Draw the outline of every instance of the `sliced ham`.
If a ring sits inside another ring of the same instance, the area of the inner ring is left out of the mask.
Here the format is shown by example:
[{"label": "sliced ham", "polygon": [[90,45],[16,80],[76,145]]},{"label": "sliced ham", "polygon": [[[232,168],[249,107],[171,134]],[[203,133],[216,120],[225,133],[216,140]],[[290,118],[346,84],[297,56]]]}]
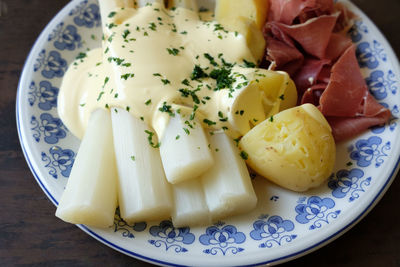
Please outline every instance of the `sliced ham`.
[{"label": "sliced ham", "polygon": [[308,89],[319,82],[319,76],[322,71],[324,68],[324,66],[328,65],[332,62],[331,61],[326,59],[322,60],[311,58],[306,58],[302,67],[293,77],[293,79],[297,87],[298,92],[301,96]]},{"label": "sliced ham", "polygon": [[353,44],[340,58],[332,68],[332,73],[330,77],[330,81],[320,100],[320,111],[326,116],[349,117],[356,116],[363,99],[367,96],[368,89],[364,79],[361,74],[355,54],[355,47]]},{"label": "sliced ham", "polygon": [[274,21],[281,22],[285,24],[290,25],[297,19],[302,23],[312,17],[319,16],[325,14],[329,14],[333,13],[334,7],[332,0],[291,0],[289,1],[285,0],[270,0],[270,4],[269,21]]},{"label": "sliced ham", "polygon": [[339,142],[347,140],[364,132],[370,127],[383,124],[388,121],[391,117],[391,112],[386,109],[379,113],[375,116],[371,117],[326,117],[332,129],[332,133],[336,142]]},{"label": "sliced ham", "polygon": [[324,58],[332,60],[333,62],[337,60],[346,50],[348,48],[352,45],[352,41],[351,40],[348,36],[341,34],[336,33],[332,33],[327,47],[326,49]]},{"label": "sliced ham", "polygon": [[304,58],[303,54],[298,51],[297,49],[271,37],[271,38],[267,37],[267,41],[269,45],[267,47],[267,60],[273,62],[278,66],[280,70],[286,71],[289,75],[293,75],[295,73],[299,70],[303,63]]},{"label": "sliced ham", "polygon": [[299,104],[312,103],[318,107],[330,123],[336,141],[342,141],[364,132],[369,127],[384,123],[390,119],[391,113],[388,109],[379,104],[370,93],[359,68],[355,53],[355,47],[346,33],[350,28],[356,16],[340,4],[334,4],[333,0],[270,0],[269,20],[265,27],[264,34],[267,42],[266,59],[278,70],[283,70],[288,72],[295,82],[298,90]]},{"label": "sliced ham", "polygon": [[321,59],[325,57],[325,52],[331,38],[332,32],[335,26],[337,18],[339,14],[335,15],[325,15],[315,18],[310,19],[306,22],[301,24],[293,25],[286,25],[282,23],[276,22],[271,22],[267,24],[272,30],[272,32],[276,37],[279,32],[279,39],[290,45],[290,42],[284,33],[291,37],[294,40],[309,54]]}]

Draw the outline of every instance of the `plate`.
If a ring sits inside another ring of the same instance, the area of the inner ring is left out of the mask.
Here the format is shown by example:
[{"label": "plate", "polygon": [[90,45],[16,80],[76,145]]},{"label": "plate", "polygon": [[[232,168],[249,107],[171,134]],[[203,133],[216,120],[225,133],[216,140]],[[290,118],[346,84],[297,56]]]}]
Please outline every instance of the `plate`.
[{"label": "plate", "polygon": [[[354,139],[338,145],[336,166],[330,179],[319,188],[303,193],[290,192],[257,177],[253,180],[259,201],[256,209],[250,213],[220,221],[206,227],[174,228],[171,221],[145,222],[128,225],[116,213],[113,227],[100,229],[77,225],[84,231],[101,242],[121,252],[145,261],[162,265],[210,265],[227,266],[281,263],[313,251],[340,236],[365,216],[381,198],[393,180],[399,168],[400,144],[400,130],[398,119],[400,102],[398,61],[388,42],[370,20],[350,2],[343,0],[346,5],[361,18],[350,32],[351,38],[357,46],[357,55],[361,70],[373,95],[384,105],[392,111],[393,117],[386,125],[371,129]],[[53,203],[57,205],[73,165],[79,142],[63,125],[57,114],[57,96],[62,78],[70,62],[81,52],[100,46],[102,34],[98,3],[94,0],[73,0],[50,22],[38,38],[25,64],[21,77],[16,100],[17,123],[20,140],[27,162],[37,182]]]}]

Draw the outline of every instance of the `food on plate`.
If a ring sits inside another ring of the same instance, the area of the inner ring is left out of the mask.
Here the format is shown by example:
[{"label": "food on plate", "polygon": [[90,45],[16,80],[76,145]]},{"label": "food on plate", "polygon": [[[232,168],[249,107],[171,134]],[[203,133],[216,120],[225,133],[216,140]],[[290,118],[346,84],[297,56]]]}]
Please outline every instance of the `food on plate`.
[{"label": "food on plate", "polygon": [[[290,77],[284,72],[275,72],[256,68],[256,61],[248,45],[248,40],[238,32],[229,31],[216,21],[201,21],[189,1],[174,1],[169,4],[178,7],[171,10],[164,9],[162,1],[146,1],[137,3],[139,8],[124,7],[124,2],[100,1],[101,13],[107,18],[103,22],[104,38],[102,47],[88,52],[76,59],[67,72],[63,80],[58,100],[58,110],[61,118],[71,132],[84,141],[94,114],[100,109],[111,117],[118,174],[114,176],[117,186],[121,217],[128,222],[159,219],[171,216],[174,225],[203,224],[219,218],[251,210],[255,206],[256,198],[246,166],[233,142],[269,115],[279,111],[282,106],[295,105],[296,94]],[[85,218],[78,222],[96,226],[96,218]],[[229,185],[228,176],[236,180],[235,186]],[[67,183],[67,191],[77,190]],[[81,157],[77,157],[75,162],[78,167]],[[81,154],[91,154],[90,148]],[[226,165],[235,165],[229,169]]]},{"label": "food on plate", "polygon": [[224,26],[228,30],[240,33],[245,37],[248,46],[254,57],[257,62],[261,62],[265,51],[265,42],[261,30],[263,28],[267,18],[268,8],[268,0],[237,0],[233,1],[229,0],[217,0],[215,10],[215,19]]},{"label": "food on plate", "polygon": [[[342,4],[331,1],[301,1],[271,0],[268,21],[264,29],[264,33],[267,45],[266,52],[266,58],[271,69],[284,71],[288,72],[295,82],[299,95],[299,104],[311,103],[318,107],[331,125],[335,139],[338,142],[354,137],[372,126],[383,124],[389,120],[391,116],[390,111],[381,105],[372,97],[360,72],[355,53],[355,48],[349,36],[346,35],[356,17]],[[352,112],[340,112],[343,108],[352,109]]]},{"label": "food on plate", "polygon": [[249,18],[255,22],[257,28],[260,30],[264,27],[267,17],[269,2],[268,0],[216,0],[215,15],[216,20],[222,23],[227,25],[235,22],[235,20],[241,17]]},{"label": "food on plate", "polygon": [[[186,180],[190,180],[194,175],[203,173],[207,170],[214,164],[214,160],[208,146],[208,141],[200,122],[195,118],[191,120],[179,114],[176,114],[172,117],[171,117],[161,141],[160,152],[165,174],[168,182],[175,184]],[[181,125],[185,125],[185,121],[190,121],[192,127],[186,128]],[[170,155],[171,151],[174,151],[174,157]],[[185,131],[185,129],[190,132],[188,135]]]},{"label": "food on plate", "polygon": [[303,105],[288,109],[273,116],[256,126],[243,137],[240,142],[240,147],[248,156],[247,162],[249,166],[261,175],[281,186],[296,191],[305,191],[311,188],[319,186],[332,172],[335,161],[336,149],[330,126],[319,110],[313,104],[303,104]]},{"label": "food on plate", "polygon": [[[265,43],[260,30],[268,7],[268,1],[217,1],[217,21],[204,21],[200,19],[195,1],[169,1],[166,9],[162,0],[126,1],[99,0],[103,22],[103,46],[81,54],[70,66],[63,80],[58,97],[58,112],[64,123],[82,142],[73,170],[56,215],[67,221],[102,227],[112,224],[111,215],[118,199],[121,217],[129,223],[146,220],[159,220],[171,217],[174,226],[205,224],[230,216],[250,211],[255,207],[257,200],[245,161],[258,172],[281,186],[297,191],[302,191],[318,185],[330,175],[335,157],[335,148],[330,126],[314,106],[306,105],[292,109],[297,103],[298,95],[295,84],[287,72],[256,68],[263,55]],[[107,209],[107,220],[96,217],[96,214],[82,215],[78,201],[90,204],[82,195],[83,189],[79,187],[79,180],[114,185],[106,189],[115,191],[113,206]],[[260,151],[266,136],[277,146],[274,151],[280,149],[280,155],[267,150]],[[112,172],[99,172],[86,179],[79,176],[86,173],[88,168]],[[278,125],[289,132],[284,136],[277,130]],[[74,206],[66,217],[63,207]],[[221,7],[237,11],[230,13],[222,12]],[[310,147],[314,140],[320,140],[315,147]],[[99,137],[106,139],[96,147]],[[264,161],[272,162],[270,166],[262,165]],[[94,152],[94,161],[87,162]],[[244,10],[235,10],[242,5]],[[242,151],[237,147],[239,140]],[[75,194],[81,198],[72,199]],[[104,151],[97,151],[104,146]]]},{"label": "food on plate", "polygon": [[95,110],[89,122],[88,128],[82,141],[72,170],[68,180],[68,184],[62,195],[56,212],[56,216],[68,222],[79,224],[83,224],[90,222],[90,226],[101,227],[106,227],[113,224],[114,216],[117,205],[117,171],[115,162],[111,120],[109,112],[102,109]]},{"label": "food on plate", "polygon": [[215,161],[214,165],[205,173],[201,177],[203,187],[207,204],[213,221],[215,221],[230,216],[242,213],[251,210],[256,206],[257,200],[246,165],[242,158],[238,148],[232,139],[223,133],[216,133],[209,136],[210,145]]},{"label": "food on plate", "polygon": [[143,121],[134,117],[127,111],[121,108],[113,108],[111,112],[113,136],[118,174],[114,177],[118,182],[118,199],[120,215],[126,222],[131,223],[144,220],[160,220],[169,218],[173,206],[171,192],[171,187],[165,178],[163,167],[160,156],[159,150],[147,145],[143,145],[143,141],[147,139],[149,128]]}]

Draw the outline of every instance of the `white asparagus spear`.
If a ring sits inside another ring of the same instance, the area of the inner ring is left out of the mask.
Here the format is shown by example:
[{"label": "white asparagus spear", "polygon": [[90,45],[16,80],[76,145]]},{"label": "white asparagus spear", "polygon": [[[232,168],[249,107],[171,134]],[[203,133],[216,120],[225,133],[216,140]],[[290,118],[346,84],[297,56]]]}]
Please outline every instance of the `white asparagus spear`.
[{"label": "white asparagus spear", "polygon": [[119,191],[118,193],[121,216],[126,222],[131,223],[146,220],[159,220],[166,219],[170,217],[172,205],[171,190],[170,186],[166,179],[160,158],[159,149],[151,146],[147,142],[148,135],[145,131],[149,131],[147,125],[142,121],[134,117],[126,110],[119,108],[112,108],[112,124],[116,159],[119,176]]},{"label": "white asparagus spear", "polygon": [[210,223],[210,217],[208,208],[205,200],[201,182],[200,179],[193,179],[177,184],[173,185],[173,192],[175,205],[174,209],[172,213],[172,220],[174,227],[181,227],[199,225],[205,225]]},{"label": "white asparagus spear", "polygon": [[243,159],[241,158],[239,150],[234,143],[233,140],[224,133],[215,133],[214,135],[210,135],[209,138],[215,160],[215,164],[201,177],[203,185],[206,201],[211,214],[212,220],[217,220],[226,217],[249,211],[255,207],[257,200],[252,184],[247,167]]},{"label": "white asparagus spear", "polygon": [[148,4],[151,4],[157,2],[161,4],[165,4],[163,0],[99,0],[100,10],[100,12],[102,20],[103,28],[105,27],[106,22],[107,18],[111,12],[115,11],[118,8],[131,8],[142,7]]},{"label": "white asparagus spear", "polygon": [[107,227],[113,224],[115,211],[117,204],[117,173],[115,161],[110,112],[102,109],[98,109],[91,114],[87,129],[81,143],[65,190],[63,193],[55,215],[65,221],[76,224],[84,224],[96,227]]},{"label": "white asparagus spear", "polygon": [[198,6],[196,1],[194,0],[169,0],[168,3],[168,8],[172,8],[174,7],[178,8],[179,7],[189,9],[196,12],[198,11]]},{"label": "white asparagus spear", "polygon": [[213,162],[213,158],[208,147],[208,141],[200,123],[198,123],[196,119],[189,121],[190,126],[184,122],[184,119],[179,114],[175,114],[175,116],[171,117],[161,141],[160,153],[167,179],[170,183],[174,184],[191,179],[197,178],[199,176],[212,166]]}]

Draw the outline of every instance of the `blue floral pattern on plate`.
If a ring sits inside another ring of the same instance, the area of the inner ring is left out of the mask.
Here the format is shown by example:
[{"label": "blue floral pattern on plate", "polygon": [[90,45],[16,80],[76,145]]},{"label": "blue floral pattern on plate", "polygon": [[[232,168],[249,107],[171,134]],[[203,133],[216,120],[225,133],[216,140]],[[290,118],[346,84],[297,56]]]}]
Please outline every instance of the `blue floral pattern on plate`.
[{"label": "blue floral pattern on plate", "polygon": [[391,142],[389,141],[383,144],[383,142],[381,138],[377,136],[373,136],[366,139],[362,139],[356,142],[355,147],[351,146],[349,150],[350,152],[350,158],[357,161],[357,165],[360,167],[368,167],[375,160],[375,167],[380,167],[383,162],[384,164],[384,158],[388,157],[388,152],[391,148]]},{"label": "blue floral pattern on plate", "polygon": [[258,220],[253,223],[253,229],[250,233],[250,237],[255,240],[264,240],[264,242],[258,245],[261,248],[270,248],[276,245],[281,246],[285,242],[290,242],[295,239],[297,235],[287,233],[294,230],[294,224],[292,221],[283,219],[279,216],[275,216],[261,215]]},{"label": "blue floral pattern on plate", "polygon": [[335,201],[330,198],[321,198],[318,196],[313,196],[307,199],[306,204],[298,204],[295,208],[296,213],[297,211],[296,221],[302,224],[307,224],[311,222],[312,223],[309,229],[312,230],[322,227],[324,223],[329,224],[330,221],[337,218],[341,211],[339,210],[331,211],[335,206]]},{"label": "blue floral pattern on plate", "polygon": [[332,195],[337,198],[345,198],[349,194],[349,202],[352,202],[360,197],[360,193],[365,192],[365,187],[369,186],[372,178],[370,177],[365,178],[364,173],[361,169],[355,168],[351,170],[341,170],[336,173],[336,176],[332,176],[328,184],[329,188],[333,189]]},{"label": "blue floral pattern on plate", "polygon": [[204,245],[211,247],[203,250],[204,253],[212,255],[216,255],[220,253],[223,255],[227,255],[227,253],[237,254],[238,253],[244,251],[244,248],[236,245],[244,243],[246,239],[246,235],[242,232],[237,231],[236,227],[232,225],[223,225],[226,223],[220,222],[217,225],[211,226],[207,228],[205,234],[202,234],[199,238],[199,242]]},{"label": "blue floral pattern on plate", "polygon": [[[306,242],[309,235],[318,235],[318,241],[322,242],[341,233],[349,225],[343,225],[341,218],[350,213],[354,220],[366,212],[366,207],[360,207],[361,203],[371,204],[391,181],[391,176],[381,177],[382,170],[394,169],[398,162],[400,148],[396,137],[400,134],[397,119],[399,112],[399,70],[397,62],[392,62],[395,57],[389,46],[371,22],[348,2],[344,0],[363,19],[357,21],[349,34],[356,45],[358,60],[370,91],[381,103],[392,111],[393,118],[385,125],[376,127],[343,145],[338,151],[338,160],[343,160],[335,170],[331,178],[319,188],[307,195],[285,191],[271,184],[265,184],[265,188],[269,191],[265,199],[251,216],[234,218],[205,227],[175,228],[169,220],[152,223],[144,222],[128,224],[121,219],[117,210],[113,226],[100,232],[96,229],[85,230],[112,247],[125,253],[163,265],[188,265],[194,262],[202,265],[204,258],[216,264],[237,265],[240,259],[243,264],[255,264],[270,263],[295,256],[305,250],[312,249],[315,244]],[[28,161],[39,183],[52,200],[56,203],[67,181],[69,175],[75,159],[78,142],[62,123],[57,114],[57,97],[61,81],[70,63],[81,52],[101,45],[101,40],[95,36],[101,36],[101,22],[99,6],[96,0],[72,0],[70,6],[61,12],[33,49],[18,90],[17,106],[18,120],[21,141]],[[247,254],[262,255],[263,262],[254,262]],[[281,258],[275,256],[284,248],[290,251]],[[343,226],[339,232],[332,231],[334,224]],[[136,250],[143,247],[145,251],[138,254]],[[171,261],[166,255],[173,255],[175,260]],[[258,177],[252,176],[254,182],[260,181]],[[377,187],[380,193],[373,193]]]},{"label": "blue floral pattern on plate", "polygon": [[189,245],[193,243],[195,239],[194,234],[190,232],[190,227],[178,228],[174,227],[171,221],[165,220],[160,223],[160,224],[156,226],[152,226],[149,231],[151,235],[159,239],[152,239],[148,241],[148,242],[156,247],[160,247],[164,245],[166,251],[172,247],[176,253],[185,252],[189,250],[183,245]]}]

